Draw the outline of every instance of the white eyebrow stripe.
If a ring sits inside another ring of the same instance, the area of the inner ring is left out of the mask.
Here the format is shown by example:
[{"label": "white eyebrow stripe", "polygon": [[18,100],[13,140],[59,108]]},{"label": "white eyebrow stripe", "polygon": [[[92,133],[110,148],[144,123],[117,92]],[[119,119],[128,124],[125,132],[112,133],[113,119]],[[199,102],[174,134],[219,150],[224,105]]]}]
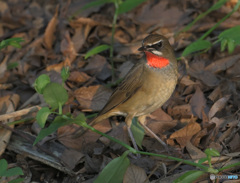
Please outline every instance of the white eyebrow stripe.
[{"label": "white eyebrow stripe", "polygon": [[150,46],[154,45],[160,42],[162,42],[162,40],[158,41],[157,41],[151,44],[148,44],[146,45]]},{"label": "white eyebrow stripe", "polygon": [[162,40],[158,41],[155,42],[151,44],[153,45],[161,42],[162,42]]}]

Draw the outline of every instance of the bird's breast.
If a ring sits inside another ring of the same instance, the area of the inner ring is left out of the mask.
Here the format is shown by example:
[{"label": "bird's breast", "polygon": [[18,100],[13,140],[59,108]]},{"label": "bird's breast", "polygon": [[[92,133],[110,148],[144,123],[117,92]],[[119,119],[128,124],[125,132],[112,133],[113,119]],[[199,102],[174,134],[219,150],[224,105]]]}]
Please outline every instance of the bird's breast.
[{"label": "bird's breast", "polygon": [[150,69],[145,70],[143,78],[144,80],[141,85],[140,88],[129,100],[122,104],[121,108],[123,109],[127,109],[126,113],[131,114],[131,113],[136,115],[134,116],[139,116],[148,114],[154,111],[158,108],[160,107],[169,99],[173,92],[175,88],[177,81],[177,75],[176,75],[174,70],[170,68],[167,71],[166,69],[161,72],[158,70],[148,70]]}]

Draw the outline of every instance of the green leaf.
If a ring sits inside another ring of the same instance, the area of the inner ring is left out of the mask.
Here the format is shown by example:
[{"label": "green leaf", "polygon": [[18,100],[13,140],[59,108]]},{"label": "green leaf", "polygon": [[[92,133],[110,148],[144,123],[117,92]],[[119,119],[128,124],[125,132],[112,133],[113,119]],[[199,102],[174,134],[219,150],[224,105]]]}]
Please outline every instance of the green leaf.
[{"label": "green leaf", "polygon": [[136,118],[133,118],[131,128],[131,130],[133,134],[135,140],[138,146],[142,149],[142,143],[145,133],[144,134],[144,129],[139,123]]},{"label": "green leaf", "polygon": [[219,33],[218,40],[221,41],[221,51],[225,51],[223,50],[227,47],[225,46],[228,45],[228,49],[229,53],[232,53],[234,50],[236,46],[236,45],[240,45],[240,36],[239,34],[240,30],[240,26],[235,26],[235,27],[228,29],[224,31],[220,34]]},{"label": "green leaf", "polygon": [[204,162],[208,160],[208,158],[206,157],[199,159],[198,164],[202,164]]},{"label": "green leaf", "polygon": [[229,168],[240,166],[240,162],[236,162],[238,163],[231,164],[223,167],[217,170],[219,171],[219,172],[224,170],[231,169]]},{"label": "green leaf", "polygon": [[240,30],[240,26],[239,25],[234,27],[233,27],[224,31],[220,34],[219,34],[218,38],[221,40],[234,40],[236,44],[240,44],[240,33],[239,35]]},{"label": "green leaf", "polygon": [[147,0],[125,0],[127,1],[123,1],[119,6],[118,14],[126,13],[127,12],[133,9],[142,3],[146,1]]},{"label": "green leaf", "polygon": [[44,89],[46,86],[46,85],[50,83],[50,79],[48,75],[44,74],[41,75],[35,80],[34,85],[35,89],[38,93],[42,94]]},{"label": "green leaf", "polygon": [[10,45],[16,48],[21,48],[21,45],[17,42],[9,42],[9,46]]},{"label": "green leaf", "polygon": [[216,150],[212,148],[209,148],[205,150],[204,153],[208,156],[219,157],[220,155],[220,153]]},{"label": "green leaf", "polygon": [[227,19],[235,12],[239,9],[240,5],[240,1],[238,1],[236,5],[233,7],[231,12],[230,12],[220,20],[206,32],[198,39],[202,40],[204,39],[211,33],[213,33],[211,32],[215,29],[223,22]]},{"label": "green leaf", "polygon": [[221,42],[221,51],[223,52],[225,49],[227,45],[227,41],[228,43],[227,39],[223,39]]},{"label": "green leaf", "polygon": [[19,63],[17,62],[10,62],[12,63],[8,63],[7,68],[9,70],[13,69],[17,67],[18,67]]},{"label": "green leaf", "polygon": [[62,118],[61,116],[57,116],[54,120],[50,125],[48,128],[42,129],[36,138],[33,144],[33,145],[37,145],[35,144],[37,143],[45,137],[53,133],[54,132],[60,127],[71,124],[72,122],[71,120],[67,120]]},{"label": "green leaf", "polygon": [[48,128],[42,129],[36,138],[33,145],[34,145],[44,138],[45,137],[53,133],[54,132],[59,128],[63,126],[68,125],[73,123],[84,126],[85,123],[86,125],[86,119],[84,114],[82,113],[81,113],[74,119],[69,119],[63,115],[64,116],[57,116],[54,120],[50,125]]},{"label": "green leaf", "polygon": [[8,169],[4,174],[5,177],[9,177],[19,175],[24,175],[22,169],[19,167],[13,167],[15,168]]},{"label": "green leaf", "polygon": [[44,100],[53,108],[55,109],[59,107],[61,104],[61,106],[67,102],[68,98],[68,94],[65,88],[59,84],[57,83],[52,82],[48,84],[46,84],[48,85],[44,88],[43,93]]},{"label": "green leaf", "polygon": [[8,183],[19,183],[24,181],[24,178],[18,178],[16,179],[12,180]]},{"label": "green leaf", "polygon": [[91,56],[101,52],[110,48],[110,46],[105,44],[103,45],[101,45],[94,48],[87,52],[84,58],[86,59]]},{"label": "green leaf", "polygon": [[125,151],[123,155],[117,158],[116,158],[109,163],[102,171],[94,182],[95,183],[122,183],[123,179],[123,177],[127,169],[130,164],[130,162],[127,156],[129,153],[129,151]]},{"label": "green leaf", "polygon": [[66,80],[67,80],[70,75],[69,67],[63,67],[61,71],[61,76],[64,83]]},{"label": "green leaf", "polygon": [[227,41],[229,42],[227,43],[228,45],[228,52],[231,53],[234,51],[235,47],[235,41],[231,39]]},{"label": "green leaf", "polygon": [[4,40],[0,42],[0,49],[1,49],[5,47],[10,45],[16,47],[17,48],[21,48],[21,47],[20,43],[24,41],[22,38],[18,37],[14,38],[11,38]]},{"label": "green leaf", "polygon": [[8,165],[7,161],[5,159],[1,159],[0,162],[0,176],[4,176],[5,171],[6,172]]},{"label": "green leaf", "polygon": [[189,45],[185,48],[182,54],[183,57],[188,55],[194,52],[208,49],[213,45],[208,41],[206,40],[198,40]]},{"label": "green leaf", "polygon": [[191,183],[195,181],[193,180],[195,180],[205,173],[204,171],[192,170],[191,170],[187,172],[175,180],[174,181],[173,183]]},{"label": "green leaf", "polygon": [[47,107],[42,107],[38,112],[36,118],[37,122],[42,129],[45,125],[46,121],[48,117],[51,113],[50,109]]}]

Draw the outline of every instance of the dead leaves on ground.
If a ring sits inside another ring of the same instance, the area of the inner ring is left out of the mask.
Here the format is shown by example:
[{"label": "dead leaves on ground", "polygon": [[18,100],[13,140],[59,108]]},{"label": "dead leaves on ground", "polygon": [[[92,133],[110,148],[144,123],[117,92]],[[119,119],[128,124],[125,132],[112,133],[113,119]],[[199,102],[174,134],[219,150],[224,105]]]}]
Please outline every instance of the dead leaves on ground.
[{"label": "dead leaves on ground", "polygon": [[[64,66],[70,67],[71,74],[65,85],[70,96],[64,111],[76,115],[82,112],[88,113],[100,111],[113,91],[105,84],[111,84],[111,66],[108,59],[109,52],[105,51],[84,61],[85,52],[101,44],[110,44],[113,12],[113,6],[107,5],[92,8],[81,12],[79,16],[69,21],[68,17],[86,4],[87,0],[77,2],[61,1],[60,4],[48,2],[18,0],[11,3],[7,2],[0,2],[1,21],[0,26],[0,35],[2,39],[13,37],[23,37],[25,41],[20,50],[9,46],[0,52],[0,88],[4,91],[0,93],[0,104],[1,115],[9,111],[13,111],[22,106],[32,106],[44,103],[41,97],[35,97],[33,86],[33,82],[41,73],[48,73],[53,81],[61,83],[59,73]],[[215,148],[222,154],[240,152],[239,117],[240,96],[239,91],[240,85],[239,78],[240,72],[239,67],[240,61],[239,48],[231,55],[220,51],[219,45],[205,53],[188,57],[185,64],[179,62],[180,77],[176,90],[172,97],[164,106],[151,114],[147,119],[147,126],[164,140],[175,150],[173,155],[182,158],[199,159],[204,155],[203,151],[207,148]],[[158,33],[167,36],[179,55],[187,45],[198,38],[199,34],[207,30],[211,25],[215,24],[216,17],[210,17],[196,25],[187,33],[181,33],[178,37],[174,37],[173,32],[177,32],[193,19],[201,11],[205,11],[204,7],[210,5],[207,1],[199,2],[174,2],[164,0],[160,1],[147,1],[129,13],[119,16],[115,34],[114,55],[116,78],[122,78],[142,56],[137,50],[141,44],[141,40],[150,33]],[[62,143],[69,151],[64,152],[61,157],[64,163],[72,170],[80,165],[81,169],[75,170],[81,172],[85,180],[92,178],[111,160],[120,155],[125,149],[103,137],[93,132],[88,132],[81,138],[72,139],[72,135],[79,127],[75,125],[60,127],[57,133],[49,139],[57,139],[56,143]],[[153,170],[155,165],[161,160],[150,157],[142,157],[139,161],[130,166],[124,178],[124,182],[132,182],[131,178],[141,177],[141,181]],[[116,119],[110,126],[109,119],[95,126],[96,129],[129,143],[124,123],[118,123],[124,119]],[[162,146],[146,133],[143,143],[144,150],[151,152],[162,152]],[[39,129],[35,123],[18,125],[16,129],[38,133]],[[230,10],[228,6],[216,11],[216,16]],[[217,35],[220,31],[229,27],[226,22],[213,35]],[[239,22],[239,13],[229,19],[233,22]],[[174,168],[173,162],[165,162],[168,169]],[[16,67],[10,70],[7,69],[8,65],[17,63]],[[1,148],[3,153],[6,147],[2,139]],[[161,176],[158,170],[152,174],[156,177]],[[11,133],[8,132],[7,138],[1,138],[8,142]],[[5,94],[6,90],[12,90],[10,94]],[[77,158],[80,151],[85,153]],[[74,158],[68,161],[68,157]]]}]

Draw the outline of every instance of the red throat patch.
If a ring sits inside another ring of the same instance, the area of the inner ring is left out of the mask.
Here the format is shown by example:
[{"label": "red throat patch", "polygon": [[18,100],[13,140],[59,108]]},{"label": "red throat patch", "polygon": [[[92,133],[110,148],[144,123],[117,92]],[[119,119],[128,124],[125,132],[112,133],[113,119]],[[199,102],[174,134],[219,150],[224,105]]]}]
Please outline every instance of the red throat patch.
[{"label": "red throat patch", "polygon": [[147,62],[148,65],[155,68],[162,68],[168,65],[169,65],[169,60],[163,57],[161,57],[151,53],[151,52],[146,51],[145,54],[146,54]]}]

